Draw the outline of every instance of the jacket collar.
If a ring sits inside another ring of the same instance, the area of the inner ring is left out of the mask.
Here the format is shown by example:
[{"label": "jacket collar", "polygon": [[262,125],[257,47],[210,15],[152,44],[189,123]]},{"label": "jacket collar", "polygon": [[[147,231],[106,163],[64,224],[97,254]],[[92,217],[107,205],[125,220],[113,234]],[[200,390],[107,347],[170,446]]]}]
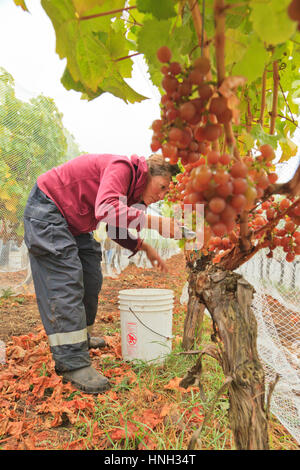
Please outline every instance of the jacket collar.
[{"label": "jacket collar", "polygon": [[140,202],[142,194],[146,186],[148,178],[148,168],[145,157],[139,157],[136,155],[132,155],[130,159],[135,169],[135,181],[133,181],[132,193],[131,196],[135,202]]}]

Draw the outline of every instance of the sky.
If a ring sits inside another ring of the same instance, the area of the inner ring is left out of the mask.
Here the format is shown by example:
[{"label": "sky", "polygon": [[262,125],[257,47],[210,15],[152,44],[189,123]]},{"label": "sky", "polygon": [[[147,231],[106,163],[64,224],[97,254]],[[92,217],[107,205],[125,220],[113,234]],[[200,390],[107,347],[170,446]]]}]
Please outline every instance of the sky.
[{"label": "sky", "polygon": [[67,91],[62,85],[60,80],[65,68],[66,60],[60,60],[55,50],[55,33],[51,22],[41,6],[39,0],[25,0],[30,13],[25,12],[14,4],[13,0],[0,0],[0,66],[5,68],[14,78],[17,98],[25,100],[40,94],[53,98],[59,110],[63,115],[63,124],[74,137],[81,150],[93,153],[115,153],[129,156],[135,154],[146,157],[151,154],[150,146],[152,134],[150,127],[154,119],[158,119],[160,112],[159,106],[160,96],[158,91],[148,79],[147,68],[142,58],[138,56],[135,61],[132,79],[128,80],[128,84],[141,94],[149,98],[142,103],[128,104],[110,94],[106,93],[90,102],[81,99],[81,94],[74,91]]}]

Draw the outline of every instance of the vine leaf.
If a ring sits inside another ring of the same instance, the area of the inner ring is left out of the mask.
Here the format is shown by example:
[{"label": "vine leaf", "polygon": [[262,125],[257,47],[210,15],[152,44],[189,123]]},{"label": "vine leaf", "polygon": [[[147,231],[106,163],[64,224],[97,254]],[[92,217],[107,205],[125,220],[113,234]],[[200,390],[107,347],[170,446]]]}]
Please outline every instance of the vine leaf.
[{"label": "vine leaf", "polygon": [[270,0],[262,2],[252,1],[251,4],[252,10],[250,17],[254,29],[262,41],[266,42],[268,44],[276,45],[289,40],[296,30],[297,24],[295,21],[291,21],[287,14],[287,8],[291,0]]},{"label": "vine leaf", "polygon": [[193,47],[193,35],[189,25],[183,25],[172,29],[172,20],[159,20],[155,18],[149,18],[143,22],[143,27],[139,30],[137,38],[137,47],[139,52],[143,53],[148,64],[152,82],[160,88],[162,76],[161,71],[161,65],[158,60],[156,54],[157,50],[162,44],[168,46],[173,51],[172,56],[172,61],[182,61],[185,56],[187,57],[190,51]]},{"label": "vine leaf", "polygon": [[150,0],[137,0],[137,7],[141,12],[146,13],[151,13],[155,18],[160,19],[167,19],[176,16],[176,12],[174,8],[174,4],[173,0],[164,0],[163,2]]},{"label": "vine leaf", "polygon": [[26,5],[25,0],[14,0],[14,4],[15,2],[16,6],[20,6],[24,11],[28,11],[28,9]]},{"label": "vine leaf", "polygon": [[292,139],[286,138],[286,140],[280,142],[280,146],[282,151],[282,154],[280,159],[280,163],[286,161],[290,160],[289,159],[297,154],[298,149],[297,145],[291,140]]},{"label": "vine leaf", "polygon": [[[91,14],[93,9],[96,7],[100,7],[101,5],[105,4],[105,1],[101,0],[72,0],[72,2],[79,16],[88,15],[86,14]],[[124,2],[125,1],[119,0],[117,5],[111,5],[109,9],[109,10],[113,9],[120,8],[123,6]],[[116,2],[110,2],[111,4]]]},{"label": "vine leaf", "polygon": [[267,144],[271,145],[274,148],[276,148],[279,140],[280,136],[276,135],[272,135],[265,133],[261,125],[257,124],[252,126],[250,134],[254,137],[255,140],[259,141],[260,145]]},{"label": "vine leaf", "polygon": [[[54,0],[50,2],[42,0],[42,5],[52,22],[56,33],[56,50],[61,59],[67,58],[67,68],[61,80],[66,88],[82,92],[82,97],[91,100],[105,92],[109,92],[127,102],[133,103],[143,101],[146,97],[138,93],[127,84],[124,78],[131,78],[132,62],[128,57],[126,65],[117,59],[126,57],[132,45],[126,38],[120,24],[116,25],[111,21],[112,17],[108,15],[86,21],[80,20],[78,12],[86,11],[82,2],[77,0],[73,2],[66,0]],[[111,2],[90,0],[86,5],[87,9],[93,7],[93,14],[102,13],[105,8],[124,7],[124,0],[115,0]]]},{"label": "vine leaf", "polygon": [[256,35],[249,36],[250,41],[245,53],[240,61],[233,67],[232,72],[233,75],[241,75],[246,77],[248,84],[254,81],[263,75],[264,68],[269,59],[269,56],[263,44]]}]

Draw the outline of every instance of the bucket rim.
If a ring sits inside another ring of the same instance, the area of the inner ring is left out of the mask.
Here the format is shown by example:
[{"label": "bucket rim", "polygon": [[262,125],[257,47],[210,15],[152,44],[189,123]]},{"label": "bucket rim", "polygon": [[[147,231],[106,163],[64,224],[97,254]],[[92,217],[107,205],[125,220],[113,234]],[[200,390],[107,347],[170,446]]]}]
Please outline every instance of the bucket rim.
[{"label": "bucket rim", "polygon": [[[141,300],[137,299],[132,300],[128,299],[120,299],[118,302],[119,305],[136,305],[139,307],[145,307],[145,298],[144,300],[140,299]],[[149,305],[157,305],[155,306],[162,305],[173,305],[174,303],[174,299],[173,299],[169,298],[171,299],[152,300],[151,298],[151,304]]]},{"label": "bucket rim", "polygon": [[174,296],[174,291],[170,289],[154,288],[138,288],[134,289],[123,289],[119,291],[119,295],[131,295],[135,293],[143,294],[141,293],[143,293],[147,295],[161,294],[168,294]]}]

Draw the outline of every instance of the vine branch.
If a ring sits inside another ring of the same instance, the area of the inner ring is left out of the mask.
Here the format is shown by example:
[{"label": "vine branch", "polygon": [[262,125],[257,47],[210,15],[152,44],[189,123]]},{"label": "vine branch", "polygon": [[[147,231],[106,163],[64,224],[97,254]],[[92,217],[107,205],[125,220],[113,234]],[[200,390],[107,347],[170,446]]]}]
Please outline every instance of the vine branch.
[{"label": "vine branch", "polygon": [[271,118],[270,127],[270,135],[274,135],[275,130],[275,126],[277,114],[278,102],[279,79],[278,62],[279,61],[274,61],[273,64],[273,101]]},{"label": "vine branch", "polygon": [[194,25],[198,40],[199,45],[201,49],[202,53],[205,57],[209,58],[209,50],[207,46],[208,45],[207,38],[203,25],[203,18],[200,12],[198,1],[192,0],[188,0],[189,7],[191,12]]},{"label": "vine branch", "polygon": [[[289,105],[286,99],[286,97],[282,88],[282,86],[280,82],[280,79],[279,81],[279,86],[284,99],[288,110],[290,114],[291,118],[291,119],[286,118],[286,119],[291,121],[292,122],[296,125],[297,125],[294,119],[294,117]],[[277,115],[281,117],[279,114]]]},{"label": "vine branch", "polygon": [[92,15],[84,16],[80,17],[77,12],[76,15],[80,21],[92,19],[104,16],[115,15],[113,14],[119,13],[124,11],[128,11],[132,9],[136,9],[138,7],[134,6],[128,6],[130,7],[126,7],[119,9],[113,10],[105,12]]},{"label": "vine branch", "polygon": [[[225,78],[225,22],[226,24],[225,5],[224,0],[214,0],[215,24],[215,38],[216,60],[217,71],[218,85],[221,85]],[[234,158],[238,161],[240,158],[238,148],[236,144],[236,141],[234,136],[231,122],[224,124],[224,129],[227,146],[232,150]]]},{"label": "vine branch", "polygon": [[263,125],[265,108],[266,106],[266,85],[267,71],[265,67],[264,70],[262,78],[262,86],[261,99],[261,103],[260,116],[258,122],[259,124]]}]

